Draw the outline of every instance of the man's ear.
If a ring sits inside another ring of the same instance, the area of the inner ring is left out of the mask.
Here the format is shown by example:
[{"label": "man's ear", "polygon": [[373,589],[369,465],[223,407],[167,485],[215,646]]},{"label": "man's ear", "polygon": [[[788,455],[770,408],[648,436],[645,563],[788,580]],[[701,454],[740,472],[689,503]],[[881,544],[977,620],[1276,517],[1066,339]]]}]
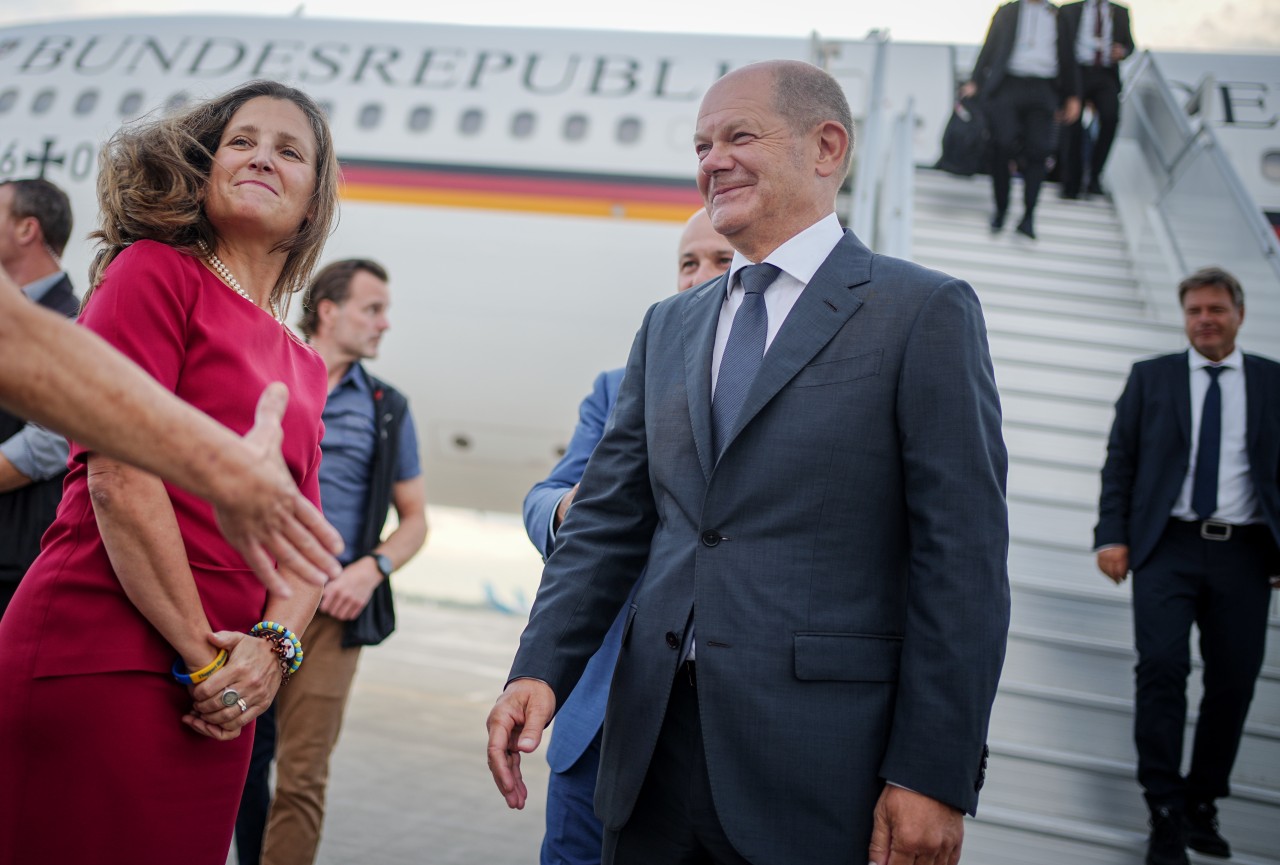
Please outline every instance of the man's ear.
[{"label": "man's ear", "polygon": [[818,125],[813,132],[817,146],[817,158],[815,169],[818,175],[825,178],[842,171],[845,165],[845,160],[850,144],[848,131],[839,123],[833,120],[828,120]]},{"label": "man's ear", "polygon": [[37,217],[27,216],[16,222],[15,235],[18,244],[24,246],[44,243],[43,233]]}]

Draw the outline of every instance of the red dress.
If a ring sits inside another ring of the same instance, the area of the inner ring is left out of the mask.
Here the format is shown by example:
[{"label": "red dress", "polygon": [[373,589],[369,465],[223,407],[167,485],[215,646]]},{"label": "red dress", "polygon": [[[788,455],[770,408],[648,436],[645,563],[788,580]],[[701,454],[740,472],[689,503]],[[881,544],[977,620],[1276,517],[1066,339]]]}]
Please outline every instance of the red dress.
[{"label": "red dress", "polygon": [[[88,493],[84,449],[72,444],[72,463],[57,518],[42,540],[42,553],[27,574],[0,624],[0,865],[22,862],[159,862],[224,865],[249,758],[251,734],[224,743],[198,735],[180,722],[191,703],[187,690],[169,676],[176,653],[128,599],[107,558]],[[327,376],[323,360],[270,316],[225,285],[196,259],[160,243],[140,240],[115,258],[79,319],[183,399],[242,435],[252,426],[257,398],[268,382],[285,381],[291,394],[283,422],[285,463],[305,495],[318,505],[318,471]],[[167,486],[204,610],[213,630],[246,630],[259,620],[266,598],[264,587],[218,532],[211,505],[180,489]]]}]

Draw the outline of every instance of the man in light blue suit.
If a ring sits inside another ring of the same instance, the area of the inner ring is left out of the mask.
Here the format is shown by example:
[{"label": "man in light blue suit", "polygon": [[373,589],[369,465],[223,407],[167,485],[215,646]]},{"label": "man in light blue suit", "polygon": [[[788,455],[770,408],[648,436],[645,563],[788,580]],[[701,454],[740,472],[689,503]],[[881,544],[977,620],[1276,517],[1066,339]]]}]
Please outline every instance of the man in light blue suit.
[{"label": "man in light blue suit", "polygon": [[[592,807],[598,769],[600,738],[610,682],[619,649],[623,617],[620,612],[569,698],[556,716],[555,732],[546,755],[552,771],[548,787],[546,827],[541,857],[541,865],[584,865],[601,862],[602,827]],[[545,560],[551,554],[557,530],[572,501],[591,453],[604,434],[605,425],[612,410],[624,370],[620,368],[598,374],[591,393],[580,403],[578,424],[564,456],[546,479],[533,486],[523,504],[526,532]],[[679,241],[677,291],[684,291],[722,274],[732,261],[733,251],[727,240],[715,232],[704,209],[690,217]]]},{"label": "man in light blue suit", "polygon": [[964,813],[974,813],[984,776],[986,736],[1008,629],[1006,469],[1000,408],[980,304],[964,280],[874,253],[838,224],[834,203],[851,160],[852,115],[839,82],[813,65],[781,60],[740,67],[714,83],[702,101],[693,138],[698,184],[715,228],[735,246],[735,258],[725,277],[652,305],[637,333],[613,410],[549,560],[506,686],[488,717],[488,766],[509,808],[522,808],[529,796],[519,766],[571,692],[623,604],[627,610],[606,712],[595,806],[604,827],[603,865],[901,865],[953,865],[960,860]]}]

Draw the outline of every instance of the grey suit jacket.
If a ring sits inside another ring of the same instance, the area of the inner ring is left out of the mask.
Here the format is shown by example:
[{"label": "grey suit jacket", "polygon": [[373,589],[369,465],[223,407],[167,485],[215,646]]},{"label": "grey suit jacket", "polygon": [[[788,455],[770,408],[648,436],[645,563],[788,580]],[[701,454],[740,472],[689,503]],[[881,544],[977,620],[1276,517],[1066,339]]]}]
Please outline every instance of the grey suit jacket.
[{"label": "grey suit jacket", "polygon": [[546,571],[511,673],[548,681],[562,704],[642,570],[648,569],[629,610],[606,719],[596,807],[607,828],[627,821],[648,767],[691,618],[696,617],[699,704],[713,797],[726,833],[743,856],[758,863],[865,863],[873,808],[885,778],[972,813],[982,781],[988,719],[1003,658],[1008,621],[1006,466],[1000,411],[979,303],[968,284],[912,264],[875,255],[848,232],[803,291],[772,344],[721,458],[711,453],[710,380],[712,349],[725,278],[652,306],[636,338],[610,426],[593,455]]}]

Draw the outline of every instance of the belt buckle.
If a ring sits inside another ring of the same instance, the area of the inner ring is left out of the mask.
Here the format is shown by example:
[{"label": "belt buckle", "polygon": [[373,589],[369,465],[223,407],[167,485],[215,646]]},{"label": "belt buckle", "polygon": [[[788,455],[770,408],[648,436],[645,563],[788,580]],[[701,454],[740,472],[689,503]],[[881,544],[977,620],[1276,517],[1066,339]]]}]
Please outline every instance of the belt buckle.
[{"label": "belt buckle", "polygon": [[1217,541],[1226,541],[1230,540],[1232,535],[1233,525],[1228,523],[1216,520],[1204,520],[1200,525],[1200,535],[1203,539]]}]

